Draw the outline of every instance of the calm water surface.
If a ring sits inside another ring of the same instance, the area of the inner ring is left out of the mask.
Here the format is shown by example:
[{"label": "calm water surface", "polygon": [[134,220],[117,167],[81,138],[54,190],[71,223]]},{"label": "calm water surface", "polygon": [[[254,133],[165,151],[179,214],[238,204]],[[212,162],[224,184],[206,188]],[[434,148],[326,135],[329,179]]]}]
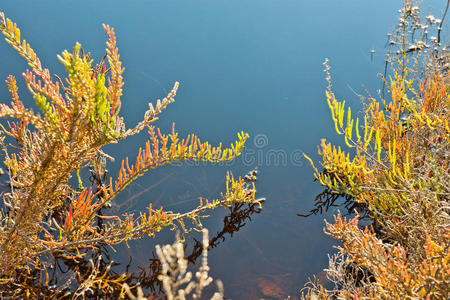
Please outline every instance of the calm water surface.
[{"label": "calm water surface", "polygon": [[[338,143],[324,97],[325,83],[322,64],[326,56],[330,59],[335,94],[358,107],[359,100],[348,87],[362,93],[362,83],[373,95],[381,86],[376,74],[383,71],[385,35],[396,23],[396,12],[402,1],[378,1],[226,0],[190,1],[186,0],[108,1],[42,1],[2,0],[0,9],[19,24],[23,35],[32,45],[46,66],[56,74],[66,74],[55,56],[64,49],[71,49],[77,40],[99,60],[103,56],[105,37],[101,24],[106,23],[115,27],[122,60],[126,69],[122,114],[130,127],[141,121],[148,102],[164,97],[175,81],[180,81],[181,85],[176,100],[161,117],[156,125],[167,131],[174,121],[181,135],[195,133],[203,140],[228,144],[234,140],[238,131],[244,130],[251,136],[243,156],[227,166],[177,166],[163,167],[140,178],[118,199],[124,209],[137,212],[152,202],[174,211],[184,211],[198,204],[198,196],[216,198],[224,188],[226,170],[232,170],[237,176],[259,166],[258,195],[267,199],[261,212],[252,216],[245,226],[210,251],[209,260],[213,277],[223,280],[227,297],[234,299],[277,298],[289,295],[295,296],[310,276],[319,272],[327,265],[327,253],[332,252],[333,241],[323,234],[323,218],[330,218],[330,214],[303,219],[295,215],[312,209],[313,198],[322,190],[313,180],[312,169],[300,154],[304,152],[317,161],[316,150],[322,136]],[[145,268],[156,244],[172,242],[174,233],[166,229],[156,240],[148,239],[130,243],[130,248],[118,247],[114,257],[125,264],[133,257],[131,269]],[[27,66],[6,43],[0,43],[0,79],[12,73],[19,77]],[[135,157],[138,148],[147,138],[144,133],[105,150],[116,158]],[[226,210],[218,209],[204,222],[212,235],[221,230]],[[9,101],[6,85],[0,87],[0,102]],[[31,103],[22,81],[21,97]],[[117,166],[110,166],[111,174],[117,174]],[[370,53],[373,46],[376,52],[372,63]]]}]

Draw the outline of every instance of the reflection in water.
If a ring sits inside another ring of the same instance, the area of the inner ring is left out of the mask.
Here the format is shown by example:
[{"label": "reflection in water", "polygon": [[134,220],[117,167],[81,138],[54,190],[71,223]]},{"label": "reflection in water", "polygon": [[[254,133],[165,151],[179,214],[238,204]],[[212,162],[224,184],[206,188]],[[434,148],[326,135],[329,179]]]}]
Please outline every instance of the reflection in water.
[{"label": "reflection in water", "polygon": [[[215,235],[209,242],[208,250],[218,246],[222,242],[224,242],[227,235],[232,237],[234,233],[239,231],[243,227],[247,224],[246,222],[251,220],[251,216],[255,213],[261,213],[261,208],[257,204],[245,205],[247,204],[238,203],[229,208],[230,212],[227,216],[225,216],[223,221],[224,225],[222,230]],[[193,247],[192,253],[187,257],[188,261],[194,264],[197,258],[201,255],[202,251],[202,242],[194,239],[195,243]]]},{"label": "reflection in water", "polygon": [[[339,207],[344,206],[349,214],[355,211],[355,209],[362,212],[366,210],[362,209],[365,207],[364,204],[360,203],[354,202],[352,197],[345,193],[337,194],[333,193],[328,189],[326,189],[315,197],[313,208],[306,214],[299,213],[296,215],[303,217],[308,217],[312,215],[322,214],[327,211],[332,207]],[[338,201],[342,201],[341,203]]]}]

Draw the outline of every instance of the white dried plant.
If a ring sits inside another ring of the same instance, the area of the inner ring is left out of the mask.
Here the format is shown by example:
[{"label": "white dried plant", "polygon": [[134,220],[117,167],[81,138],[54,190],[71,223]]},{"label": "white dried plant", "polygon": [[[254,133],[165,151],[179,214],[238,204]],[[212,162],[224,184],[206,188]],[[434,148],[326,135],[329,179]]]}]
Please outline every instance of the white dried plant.
[{"label": "white dried plant", "polygon": [[[183,300],[188,298],[196,299],[200,299],[203,289],[213,281],[213,278],[209,276],[208,271],[210,270],[207,259],[209,242],[207,229],[203,229],[203,243],[202,260],[201,265],[195,275],[195,279],[193,279],[192,272],[188,271],[188,262],[184,255],[184,247],[178,237],[172,245],[156,246],[156,253],[161,262],[162,271],[158,278],[161,282],[168,300]],[[128,285],[124,284],[124,288],[128,296],[132,299],[142,300],[146,299],[140,287],[137,290],[137,297],[132,294]],[[218,279],[216,282],[218,289],[210,299],[213,300],[219,300],[223,299],[223,283]]]}]

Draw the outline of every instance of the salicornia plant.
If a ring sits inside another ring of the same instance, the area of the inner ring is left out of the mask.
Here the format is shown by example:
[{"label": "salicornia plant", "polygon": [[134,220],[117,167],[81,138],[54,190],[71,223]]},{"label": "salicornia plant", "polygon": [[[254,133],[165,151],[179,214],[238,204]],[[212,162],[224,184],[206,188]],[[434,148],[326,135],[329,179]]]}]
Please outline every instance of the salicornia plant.
[{"label": "salicornia plant", "polygon": [[[337,133],[343,136],[346,145],[353,150],[353,155],[323,140],[319,148],[322,170],[318,170],[310,159],[316,179],[326,188],[328,195],[340,195],[357,209],[354,218],[347,218],[338,213],[332,223],[326,223],[326,233],[342,242],[337,256],[330,259],[330,267],[326,270],[329,279],[336,284],[333,290],[326,290],[323,286],[312,283],[306,295],[308,299],[327,299],[335,297],[341,299],[448,299],[450,282],[450,248],[450,171],[449,166],[450,144],[449,50],[439,39],[428,35],[433,25],[438,25],[437,32],[439,37],[443,19],[438,20],[430,15],[421,22],[419,7],[412,1],[405,1],[400,13],[400,23],[395,32],[389,35],[391,50],[388,54],[386,63],[391,65],[392,75],[384,79],[389,98],[377,100],[369,95],[364,104],[361,117],[355,117],[350,108],[345,108],[345,101],[339,101],[331,89],[328,65],[325,61],[328,86],[326,97]],[[371,222],[369,226],[359,223],[360,215],[365,215]],[[330,207],[337,198],[329,197],[330,203],[320,202]]]},{"label": "salicornia plant", "polygon": [[[0,124],[0,140],[11,189],[2,197],[3,207],[0,213],[0,288],[9,295],[20,297],[24,295],[38,297],[38,293],[29,283],[34,280],[41,280],[44,287],[48,282],[48,267],[54,259],[62,258],[73,263],[92,254],[99,246],[117,244],[148,235],[152,236],[166,226],[178,224],[185,230],[184,219],[190,219],[195,226],[201,226],[200,219],[205,210],[237,203],[257,203],[253,183],[227,175],[226,190],[217,200],[200,202],[199,206],[185,213],[176,213],[159,209],[155,210],[150,203],[147,210],[138,216],[127,214],[121,216],[109,215],[107,209],[118,193],[134,180],[150,169],[181,160],[220,162],[230,161],[240,154],[248,135],[242,132],[238,134],[238,140],[228,148],[223,149],[221,145],[215,147],[193,135],[181,139],[173,128],[167,135],[151,125],[174,99],[178,86],[176,82],[171,92],[154,106],[150,103],[143,120],[135,128],[127,129],[120,114],[122,89],[124,84],[122,76],[124,69],[121,64],[113,28],[103,25],[108,38],[105,57],[96,65],[78,42],[72,52],[64,51],[58,58],[63,64],[68,74],[66,79],[51,75],[49,70],[43,67],[37,55],[26,41],[21,39],[21,34],[15,23],[0,13],[0,29],[8,42],[28,63],[31,69],[22,74],[40,112],[26,107],[19,98],[18,90],[14,76],[9,76],[6,82],[11,96],[11,104],[0,104],[0,117],[15,120]],[[106,161],[112,158],[102,151],[103,146],[116,143],[147,128],[150,138],[139,152],[133,165],[128,159],[123,160],[116,180],[106,180]],[[122,276],[109,284],[104,274],[96,274],[93,262],[93,275],[84,281],[75,273],[75,281],[86,290],[93,287],[99,289],[121,288]],[[85,187],[79,171],[89,167],[94,184]],[[68,179],[76,175],[79,183],[73,187]],[[55,294],[61,290],[54,288]]]}]

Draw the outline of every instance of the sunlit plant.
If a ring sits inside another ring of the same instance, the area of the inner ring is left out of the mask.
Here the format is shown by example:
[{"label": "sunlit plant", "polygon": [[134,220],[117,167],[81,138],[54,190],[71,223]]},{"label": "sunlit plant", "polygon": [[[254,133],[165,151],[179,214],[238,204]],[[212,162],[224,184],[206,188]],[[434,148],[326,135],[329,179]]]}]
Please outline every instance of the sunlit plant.
[{"label": "sunlit plant", "polygon": [[[391,48],[386,59],[392,70],[390,78],[383,78],[387,87],[388,99],[377,100],[370,96],[365,101],[361,118],[355,117],[350,108],[346,108],[345,101],[338,101],[331,88],[328,62],[325,62],[328,85],[326,97],[337,134],[343,135],[345,144],[354,155],[323,140],[318,152],[322,159],[322,170],[318,170],[310,158],[317,180],[326,188],[327,194],[345,196],[347,204],[356,209],[354,217],[345,217],[338,213],[334,218],[334,223],[326,223],[325,233],[341,241],[337,258],[331,258],[327,278],[336,284],[333,290],[328,290],[316,282],[311,282],[305,297],[311,299],[336,297],[344,299],[448,299],[450,280],[449,258],[450,232],[449,222],[450,178],[449,160],[450,144],[449,52],[440,39],[442,21],[429,16],[422,23],[419,8],[413,1],[405,1],[400,14],[400,23],[394,34],[389,35]],[[371,224],[367,226],[360,225],[360,215],[367,216]],[[437,24],[437,37],[428,37],[429,29]],[[321,204],[332,205],[321,200]],[[330,197],[332,203],[337,197]]]},{"label": "sunlit plant", "polygon": [[[174,127],[167,135],[152,125],[159,115],[174,99],[178,86],[177,82],[166,97],[154,105],[150,103],[143,120],[135,128],[127,129],[120,114],[122,90],[124,84],[122,74],[124,70],[118,52],[114,30],[107,25],[103,26],[108,37],[105,57],[95,66],[90,56],[77,42],[72,52],[66,51],[57,56],[67,71],[67,78],[52,77],[49,70],[43,67],[37,55],[26,41],[21,39],[21,33],[16,24],[0,12],[0,29],[8,42],[28,63],[30,67],[22,76],[40,112],[25,106],[19,97],[15,76],[9,76],[6,82],[11,96],[11,104],[0,104],[0,117],[15,120],[0,124],[0,140],[11,189],[2,196],[3,208],[0,213],[0,285],[4,296],[17,297],[41,297],[44,290],[55,297],[70,289],[68,285],[76,283],[76,296],[85,296],[94,289],[102,291],[106,294],[116,289],[121,289],[128,274],[123,274],[112,279],[97,269],[101,256],[90,264],[88,277],[75,270],[65,286],[48,287],[49,269],[57,259],[63,259],[73,265],[91,256],[103,245],[111,246],[147,235],[152,237],[163,228],[177,225],[183,230],[188,230],[183,220],[190,219],[195,227],[201,227],[201,219],[205,210],[237,203],[260,203],[255,197],[254,183],[240,178],[236,179],[229,173],[226,180],[226,191],[216,201],[200,200],[200,204],[189,212],[178,213],[156,209],[149,203],[148,210],[139,214],[107,215],[110,204],[127,185],[150,169],[182,160],[217,162],[229,161],[240,155],[248,135],[242,132],[238,134],[238,140],[228,148],[213,146],[192,134],[184,138],[180,138]],[[113,159],[101,150],[106,145],[116,143],[145,129],[151,137],[139,151],[134,163],[130,163],[128,158],[122,161],[117,179],[106,179],[106,162]],[[81,169],[89,169],[93,183],[87,185],[80,174]],[[79,180],[76,186],[71,185],[69,179],[74,176]],[[39,282],[39,289],[33,284]]]}]

